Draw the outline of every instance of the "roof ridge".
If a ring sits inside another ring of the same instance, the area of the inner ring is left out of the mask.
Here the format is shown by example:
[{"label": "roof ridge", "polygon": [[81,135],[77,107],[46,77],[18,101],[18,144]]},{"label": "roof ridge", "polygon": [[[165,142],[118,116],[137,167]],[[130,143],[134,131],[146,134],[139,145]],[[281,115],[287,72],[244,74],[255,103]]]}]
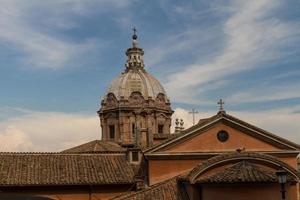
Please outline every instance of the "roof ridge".
[{"label": "roof ridge", "polygon": [[201,171],[201,173],[208,168],[213,166],[218,163],[222,162],[226,162],[229,160],[236,160],[253,159],[251,160],[263,159],[267,162],[272,162],[276,165],[279,165],[283,167],[296,177],[298,178],[296,179],[300,179],[300,173],[295,169],[289,165],[280,160],[273,156],[261,153],[253,152],[237,152],[233,153],[229,153],[221,154],[217,156],[215,156],[207,160],[202,163],[197,165],[192,169],[190,171],[186,177],[189,179],[192,179],[196,177]]},{"label": "roof ridge", "polygon": [[149,187],[142,190],[127,194],[122,194],[118,196],[112,198],[111,200],[121,198],[125,198],[129,197],[133,195],[135,195],[148,191],[153,190],[160,186],[164,184],[172,181],[176,181],[182,176],[184,175],[182,174],[175,176],[169,179],[162,181],[150,186]]},{"label": "roof ridge", "polygon": [[146,153],[160,146],[172,141],[172,140],[176,140],[177,138],[185,135],[189,133],[189,131],[193,131],[195,129],[200,128],[210,122],[212,121],[210,120],[221,118],[222,116],[221,114],[217,114],[205,119],[206,120],[202,122],[188,128],[179,133],[175,133],[171,134],[172,135],[174,134],[174,136],[169,138],[162,142],[146,149],[145,148],[144,153]]},{"label": "roof ridge", "polygon": [[263,182],[267,181],[270,182],[275,182],[277,181],[277,177],[274,172],[269,171],[265,170],[250,162],[244,160],[227,167],[223,170],[207,176],[205,176],[197,180],[197,182],[233,182],[231,181],[238,182],[240,181],[245,182],[250,182],[254,181]]},{"label": "roof ridge", "polygon": [[285,143],[289,143],[290,145],[295,146],[300,150],[300,145],[296,143],[275,134],[266,130],[255,125],[249,123],[245,121],[233,116],[234,115],[230,115],[226,113],[224,114],[222,114],[226,117],[232,118],[233,119],[239,122],[248,126],[252,127],[252,128],[264,133],[271,137],[273,137],[279,140],[280,140]]},{"label": "roof ridge", "polygon": [[116,152],[122,152],[126,151],[126,149],[120,146],[118,143],[110,141],[100,140],[95,140],[79,145],[75,146],[71,148],[66,149],[60,152],[66,153],[77,152],[75,153],[93,152],[111,152],[109,151]]}]

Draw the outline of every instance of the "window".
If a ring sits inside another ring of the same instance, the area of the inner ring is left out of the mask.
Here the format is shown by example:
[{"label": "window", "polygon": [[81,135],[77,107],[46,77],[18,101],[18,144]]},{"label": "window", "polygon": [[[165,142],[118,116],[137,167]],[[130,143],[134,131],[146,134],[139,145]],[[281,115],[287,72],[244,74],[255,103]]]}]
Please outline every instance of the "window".
[{"label": "window", "polygon": [[114,139],[115,137],[115,126],[114,125],[110,125],[109,128],[109,135],[110,139]]},{"label": "window", "polygon": [[136,162],[139,161],[139,153],[137,151],[133,151],[132,154],[132,162]]},{"label": "window", "polygon": [[132,126],[132,136],[135,137],[135,123],[133,123]]},{"label": "window", "polygon": [[217,133],[217,137],[220,142],[226,142],[228,140],[229,136],[228,132],[224,131],[226,130],[222,130]]},{"label": "window", "polygon": [[158,133],[160,134],[164,133],[163,132],[164,125],[158,125]]}]

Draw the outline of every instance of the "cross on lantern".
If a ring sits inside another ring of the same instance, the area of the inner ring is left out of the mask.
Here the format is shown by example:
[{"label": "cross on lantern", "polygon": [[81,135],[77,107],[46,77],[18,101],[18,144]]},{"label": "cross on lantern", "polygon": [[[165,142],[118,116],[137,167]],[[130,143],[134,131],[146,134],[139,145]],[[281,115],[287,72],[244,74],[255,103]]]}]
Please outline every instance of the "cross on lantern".
[{"label": "cross on lantern", "polygon": [[225,103],[221,98],[218,103],[220,105],[219,110],[219,111],[223,111],[224,109],[224,105]]},{"label": "cross on lantern", "polygon": [[137,31],[136,27],[133,27],[134,36],[135,34],[136,36]]}]

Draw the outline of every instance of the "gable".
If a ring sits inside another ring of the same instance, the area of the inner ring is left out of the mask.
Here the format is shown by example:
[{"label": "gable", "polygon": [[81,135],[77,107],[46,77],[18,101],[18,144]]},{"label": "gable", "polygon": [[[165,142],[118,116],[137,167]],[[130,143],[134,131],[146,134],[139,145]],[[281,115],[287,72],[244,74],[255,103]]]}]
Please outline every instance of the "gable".
[{"label": "gable", "polygon": [[[238,149],[244,149],[252,151],[276,151],[282,149],[276,145],[272,144],[254,136],[228,125],[221,121],[204,131],[202,130],[195,132],[194,136],[187,139],[181,141],[162,150],[164,152],[212,152],[217,151],[215,152],[226,151],[234,151]],[[221,141],[222,138],[218,139],[218,134],[220,131],[227,132],[229,138],[225,141]]]},{"label": "gable", "polygon": [[[218,114],[208,118],[200,120],[196,125],[189,128],[178,134],[173,135],[171,138],[144,151],[148,155],[155,153],[172,151],[173,152],[196,152],[215,151],[213,152],[222,151],[230,151],[240,149],[259,151],[275,151],[281,150],[299,152],[300,148],[300,145],[294,143],[257,127],[223,112],[219,112]],[[219,131],[224,129],[229,129],[230,133],[230,139],[226,142],[220,143],[216,136]]]}]

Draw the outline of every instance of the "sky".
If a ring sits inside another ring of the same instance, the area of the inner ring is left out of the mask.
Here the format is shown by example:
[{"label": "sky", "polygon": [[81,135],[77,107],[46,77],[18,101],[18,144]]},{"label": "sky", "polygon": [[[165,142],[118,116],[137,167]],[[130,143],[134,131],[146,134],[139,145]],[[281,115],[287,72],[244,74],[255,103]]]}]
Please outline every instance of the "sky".
[{"label": "sky", "polygon": [[123,71],[126,58],[125,51],[131,44],[132,27],[137,27],[139,46],[144,49],[146,70],[160,80],[170,98],[175,118],[183,118],[186,127],[192,126],[192,117],[188,112],[193,108],[199,111],[196,120],[216,114],[218,110],[217,100],[224,99],[227,113],[300,144],[300,0],[294,0],[210,0],[192,0],[188,1],[170,0],[84,0],[0,0],[0,151],[59,151],[89,141],[101,138],[100,123],[96,112],[99,108],[100,101],[111,81]]}]

